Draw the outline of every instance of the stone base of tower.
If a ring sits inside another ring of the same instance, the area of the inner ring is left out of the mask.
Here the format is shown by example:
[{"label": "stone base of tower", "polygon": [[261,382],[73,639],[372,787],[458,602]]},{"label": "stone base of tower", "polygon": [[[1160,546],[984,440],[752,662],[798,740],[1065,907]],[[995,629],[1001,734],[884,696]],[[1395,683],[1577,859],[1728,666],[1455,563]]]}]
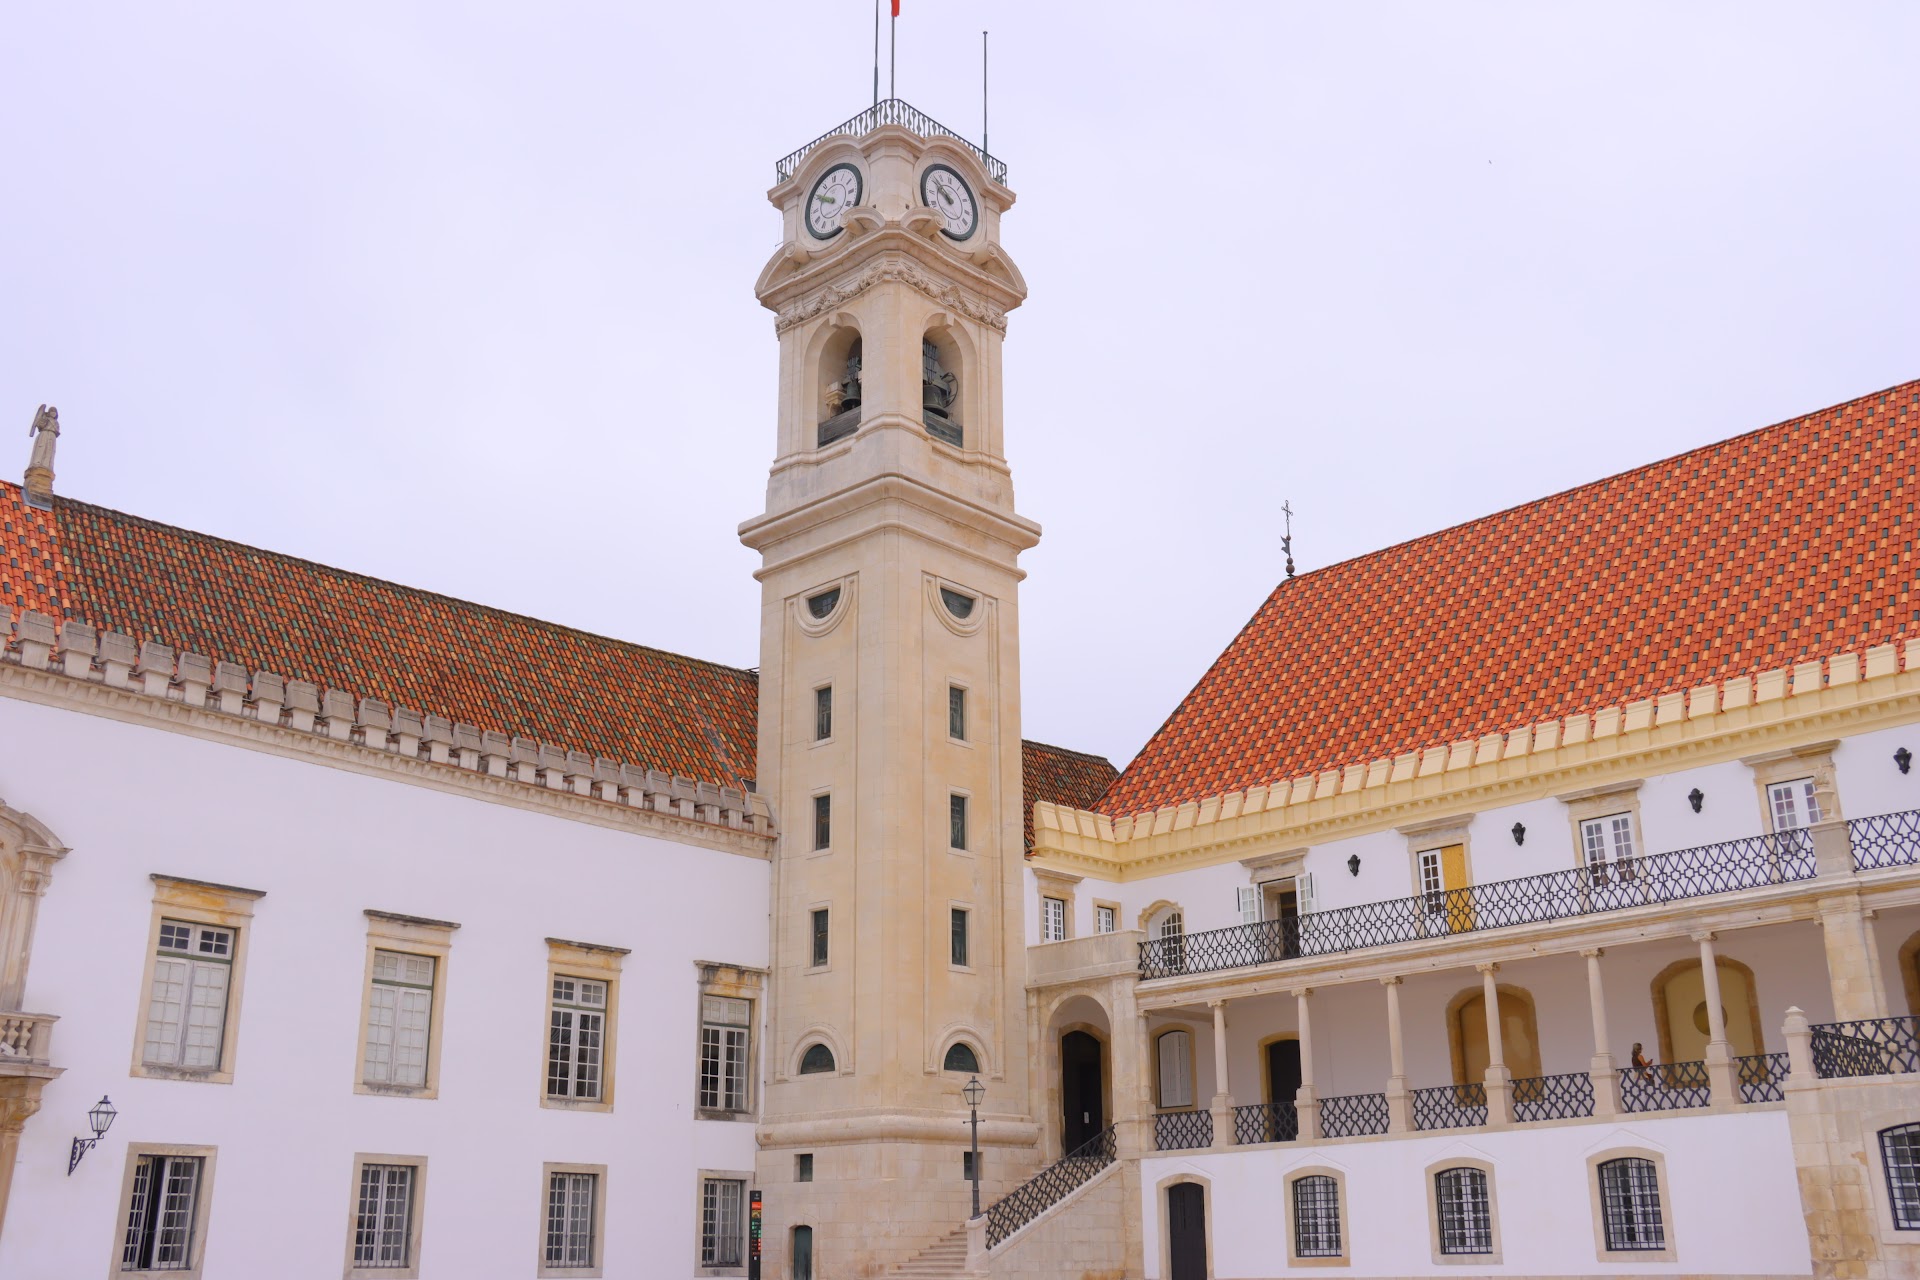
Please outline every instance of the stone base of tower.
[{"label": "stone base of tower", "polygon": [[[823,1280],[862,1280],[879,1277],[965,1225],[971,1211],[971,1185],[963,1175],[968,1141],[962,1121],[952,1142],[905,1139],[763,1146],[756,1161],[756,1184],[763,1195],[762,1274],[769,1280],[792,1276],[791,1254],[796,1226],[811,1229],[812,1275]],[[991,1142],[982,1134],[982,1209],[1017,1187],[1041,1167],[1036,1134],[1021,1140]],[[797,1181],[798,1156],[812,1155],[812,1181]],[[1031,1127],[1001,1123],[995,1130]]]}]

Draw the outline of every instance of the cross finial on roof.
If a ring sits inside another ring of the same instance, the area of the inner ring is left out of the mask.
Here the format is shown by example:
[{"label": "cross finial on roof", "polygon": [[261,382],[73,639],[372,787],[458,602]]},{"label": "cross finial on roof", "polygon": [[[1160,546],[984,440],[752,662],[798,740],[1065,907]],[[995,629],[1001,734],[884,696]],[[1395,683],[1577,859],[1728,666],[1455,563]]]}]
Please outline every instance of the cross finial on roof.
[{"label": "cross finial on roof", "polygon": [[1291,579],[1296,573],[1291,551],[1291,519],[1292,513],[1289,500],[1284,500],[1282,509],[1285,520],[1285,530],[1282,541],[1283,551],[1286,557],[1285,570],[1287,579]]}]

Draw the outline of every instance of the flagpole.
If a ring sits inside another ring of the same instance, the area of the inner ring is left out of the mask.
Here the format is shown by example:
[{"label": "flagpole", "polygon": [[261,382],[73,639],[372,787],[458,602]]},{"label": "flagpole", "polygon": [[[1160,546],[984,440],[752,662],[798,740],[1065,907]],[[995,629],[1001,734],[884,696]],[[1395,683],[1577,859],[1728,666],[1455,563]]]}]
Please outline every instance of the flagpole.
[{"label": "flagpole", "polygon": [[895,1],[889,23],[889,99],[897,97],[897,27],[898,5],[897,0]]},{"label": "flagpole", "polygon": [[874,46],[873,81],[873,101],[876,108],[879,102],[879,47],[880,25],[880,0],[875,0]]},{"label": "flagpole", "polygon": [[988,31],[982,30],[982,84],[983,94],[982,101],[983,121],[981,151],[990,154],[988,146]]}]

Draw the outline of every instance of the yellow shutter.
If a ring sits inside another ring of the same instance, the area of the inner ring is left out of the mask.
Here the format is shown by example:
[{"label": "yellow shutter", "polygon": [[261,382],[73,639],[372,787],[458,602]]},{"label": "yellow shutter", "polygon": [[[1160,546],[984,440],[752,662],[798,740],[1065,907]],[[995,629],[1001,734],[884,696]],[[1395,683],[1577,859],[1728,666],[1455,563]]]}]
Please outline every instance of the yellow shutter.
[{"label": "yellow shutter", "polygon": [[[1455,844],[1441,849],[1441,867],[1444,888],[1448,890],[1464,890],[1469,886],[1464,844]],[[1450,895],[1448,901],[1448,930],[1455,933],[1473,930],[1474,925],[1471,907],[1462,899]]]}]

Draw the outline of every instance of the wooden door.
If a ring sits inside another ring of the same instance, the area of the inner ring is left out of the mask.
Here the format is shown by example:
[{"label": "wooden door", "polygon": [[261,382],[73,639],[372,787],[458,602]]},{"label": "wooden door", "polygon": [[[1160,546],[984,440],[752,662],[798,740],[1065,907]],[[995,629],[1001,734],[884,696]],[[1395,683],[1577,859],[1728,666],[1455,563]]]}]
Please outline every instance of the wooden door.
[{"label": "wooden door", "polygon": [[1167,1188],[1170,1280],[1207,1280],[1207,1260],[1204,1191],[1200,1185],[1193,1183],[1178,1183]]}]

